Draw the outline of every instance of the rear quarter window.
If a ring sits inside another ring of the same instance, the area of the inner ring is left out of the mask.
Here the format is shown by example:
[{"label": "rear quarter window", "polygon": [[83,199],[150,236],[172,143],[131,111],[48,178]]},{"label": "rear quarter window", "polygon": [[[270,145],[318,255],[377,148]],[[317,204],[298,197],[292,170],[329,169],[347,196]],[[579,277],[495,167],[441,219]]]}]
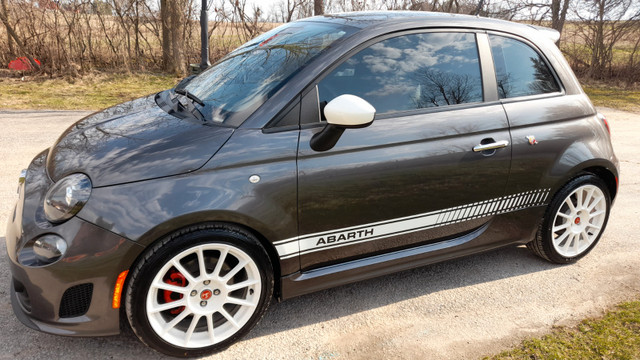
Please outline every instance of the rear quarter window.
[{"label": "rear quarter window", "polygon": [[497,85],[500,98],[510,98],[524,96],[559,92],[560,88],[549,67],[541,55],[535,50],[525,43],[518,40],[497,35],[489,35],[496,74]]}]

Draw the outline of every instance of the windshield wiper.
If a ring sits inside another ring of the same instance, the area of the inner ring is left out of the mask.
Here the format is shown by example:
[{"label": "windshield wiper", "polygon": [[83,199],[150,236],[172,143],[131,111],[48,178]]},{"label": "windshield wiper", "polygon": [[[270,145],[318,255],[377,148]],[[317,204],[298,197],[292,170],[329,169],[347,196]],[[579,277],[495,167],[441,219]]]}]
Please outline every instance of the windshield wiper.
[{"label": "windshield wiper", "polygon": [[184,104],[179,100],[177,95],[173,95],[170,89],[157,94],[155,98],[157,104],[168,113],[182,119],[190,118],[198,120],[203,122],[207,122],[201,111],[194,105],[197,101],[185,95],[184,96],[193,101],[184,102]]},{"label": "windshield wiper", "polygon": [[192,100],[201,106],[205,106],[204,102],[198,97],[195,95],[189,92],[185,89],[180,89],[178,88],[173,91],[176,93],[182,95]]}]

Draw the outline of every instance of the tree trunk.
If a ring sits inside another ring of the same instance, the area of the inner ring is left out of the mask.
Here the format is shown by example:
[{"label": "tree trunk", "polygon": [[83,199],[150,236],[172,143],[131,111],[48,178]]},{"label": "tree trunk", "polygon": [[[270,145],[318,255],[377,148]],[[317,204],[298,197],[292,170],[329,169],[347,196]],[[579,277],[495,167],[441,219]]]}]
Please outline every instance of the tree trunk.
[{"label": "tree trunk", "polygon": [[171,44],[173,61],[173,67],[172,72],[179,76],[184,76],[186,73],[186,66],[184,56],[184,39],[183,32],[184,28],[183,19],[183,13],[186,4],[184,0],[174,0],[169,2],[172,2],[170,16],[171,26],[170,30],[171,34]]},{"label": "tree trunk", "polygon": [[161,12],[160,10],[162,29],[162,61],[163,67],[165,71],[172,71],[173,69],[171,41],[170,28],[170,20],[171,6],[172,0],[161,0]]},{"label": "tree trunk", "polygon": [[[566,15],[569,7],[570,0],[552,0],[551,8],[552,18],[552,25],[551,27],[561,33],[562,33],[563,27],[566,19]],[[560,38],[556,44],[559,46],[560,42]]]},{"label": "tree trunk", "polygon": [[314,0],[314,15],[323,15],[324,13],[324,11],[323,0]]},{"label": "tree trunk", "polygon": [[184,55],[184,24],[185,20],[184,11],[187,5],[187,0],[161,0],[162,43],[163,66],[164,70],[175,74],[178,76],[184,76],[186,73],[186,67]]},{"label": "tree trunk", "polygon": [[[12,37],[7,28],[7,38],[9,54],[9,57],[13,57],[15,54],[14,46]],[[7,23],[9,23],[9,13],[7,7],[6,0],[0,0],[1,9],[3,13],[7,20]]]},{"label": "tree trunk", "polygon": [[598,4],[597,14],[597,18],[595,26],[595,33],[594,46],[592,56],[591,66],[592,78],[594,75],[601,79],[605,76],[604,71],[604,61],[604,51],[605,43],[604,45],[605,5],[605,1],[601,0]]},{"label": "tree trunk", "polygon": [[135,56],[135,60],[137,68],[140,69],[141,65],[140,54],[141,54],[140,49],[140,43],[139,39],[140,31],[140,27],[139,25],[140,21],[139,0],[135,0],[135,6],[134,10],[135,16],[134,21],[135,41],[134,46]]},{"label": "tree trunk", "polygon": [[480,14],[484,7],[484,0],[479,0],[478,3],[478,4],[473,14],[474,15],[480,15]]}]

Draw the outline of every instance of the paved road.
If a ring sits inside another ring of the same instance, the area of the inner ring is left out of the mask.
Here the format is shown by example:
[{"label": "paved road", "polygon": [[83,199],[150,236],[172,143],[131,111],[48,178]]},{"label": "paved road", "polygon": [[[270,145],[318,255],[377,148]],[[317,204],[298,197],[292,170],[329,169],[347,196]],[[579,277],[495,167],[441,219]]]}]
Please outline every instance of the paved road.
[{"label": "paved road", "polygon": [[[598,247],[589,256],[571,266],[551,265],[533,256],[524,247],[512,247],[320,292],[272,305],[265,318],[246,339],[210,359],[351,359],[478,358],[484,354],[490,354],[517,343],[522,338],[543,333],[555,325],[572,324],[587,316],[596,315],[617,302],[640,297],[640,206],[640,145],[640,115],[603,109],[610,119],[617,154],[622,161],[621,187],[607,230]],[[0,359],[47,358],[87,359],[118,358],[157,359],[159,355],[147,349],[130,334],[104,338],[62,338],[33,331],[21,325],[13,316],[8,296],[9,274],[6,256],[0,256]],[[6,254],[4,238],[7,217],[14,201],[17,176],[35,154],[51,144],[64,129],[84,114],[75,112],[0,112],[0,252]]]}]

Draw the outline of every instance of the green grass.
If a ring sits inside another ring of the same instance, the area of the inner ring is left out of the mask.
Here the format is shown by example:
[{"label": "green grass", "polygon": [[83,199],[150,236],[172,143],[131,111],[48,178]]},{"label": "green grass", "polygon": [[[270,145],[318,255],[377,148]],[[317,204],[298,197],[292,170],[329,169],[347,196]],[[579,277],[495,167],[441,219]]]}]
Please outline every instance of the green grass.
[{"label": "green grass", "polygon": [[543,337],[524,341],[519,347],[506,351],[494,356],[483,358],[492,360],[515,359],[539,360],[544,359],[613,359],[622,360],[640,359],[640,300],[621,304],[613,310],[608,312],[600,319],[585,320],[576,327],[570,328],[561,327],[556,329],[550,334]]},{"label": "green grass", "polygon": [[154,74],[148,73],[134,74],[103,73],[86,76],[80,79],[63,79],[27,78],[23,80],[16,78],[0,77],[0,109],[46,109],[69,110],[97,110],[173,87],[180,79],[164,74]]},{"label": "green grass", "polygon": [[605,85],[584,85],[583,88],[592,101],[594,105],[615,108],[622,110],[636,112],[640,112],[640,90],[636,89],[628,89]]}]

